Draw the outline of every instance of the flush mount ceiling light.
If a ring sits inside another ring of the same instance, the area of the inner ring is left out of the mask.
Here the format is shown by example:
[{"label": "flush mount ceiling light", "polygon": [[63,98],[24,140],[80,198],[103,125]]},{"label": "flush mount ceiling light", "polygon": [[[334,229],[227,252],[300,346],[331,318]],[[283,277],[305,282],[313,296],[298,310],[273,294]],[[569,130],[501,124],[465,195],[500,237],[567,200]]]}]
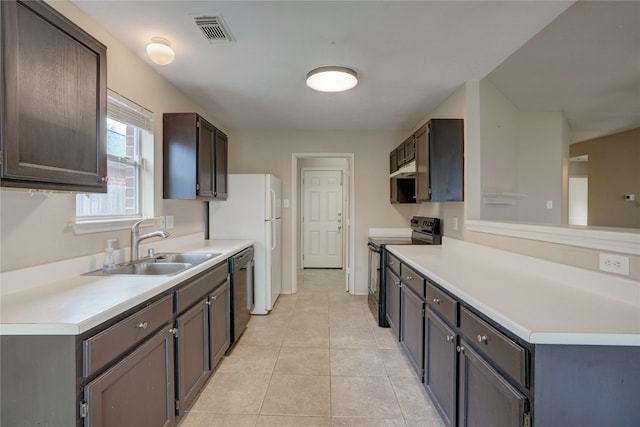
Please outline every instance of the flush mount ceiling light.
[{"label": "flush mount ceiling light", "polygon": [[146,46],[146,51],[150,59],[157,64],[161,65],[165,65],[169,64],[174,60],[175,54],[171,46],[169,41],[163,38],[159,37],[152,37],[150,43]]},{"label": "flush mount ceiling light", "polygon": [[307,74],[306,85],[315,90],[325,92],[339,92],[348,90],[354,87],[358,84],[358,77],[356,72],[350,68],[339,66],[322,66],[311,71]]}]

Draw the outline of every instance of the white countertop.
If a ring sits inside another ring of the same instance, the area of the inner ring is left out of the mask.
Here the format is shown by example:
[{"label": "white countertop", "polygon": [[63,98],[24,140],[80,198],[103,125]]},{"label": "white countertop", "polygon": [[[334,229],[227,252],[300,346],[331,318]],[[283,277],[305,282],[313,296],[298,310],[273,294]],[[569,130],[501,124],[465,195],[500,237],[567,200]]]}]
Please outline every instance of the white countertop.
[{"label": "white countertop", "polygon": [[78,335],[169,289],[179,283],[225,260],[232,255],[254,244],[252,240],[204,240],[203,234],[183,238],[171,239],[153,244],[157,252],[219,252],[220,255],[181,273],[171,276],[83,276],[79,274],[98,268],[94,259],[102,259],[99,255],[0,274],[0,335]]},{"label": "white countertop", "polygon": [[387,246],[388,250],[456,296],[524,340],[534,344],[603,345],[640,346],[640,282],[582,269],[444,237],[442,245],[407,245]]}]

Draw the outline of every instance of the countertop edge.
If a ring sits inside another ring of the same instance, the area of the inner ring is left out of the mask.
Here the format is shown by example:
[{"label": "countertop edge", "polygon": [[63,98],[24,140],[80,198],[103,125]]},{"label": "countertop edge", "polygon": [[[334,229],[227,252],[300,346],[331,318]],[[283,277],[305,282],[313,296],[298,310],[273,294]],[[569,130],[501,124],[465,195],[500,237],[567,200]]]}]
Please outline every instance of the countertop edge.
[{"label": "countertop edge", "polygon": [[[423,274],[443,288],[482,314],[486,316],[518,337],[531,344],[572,345],[636,346],[640,346],[640,334],[618,333],[580,332],[562,331],[538,331],[532,330],[517,322],[490,305],[484,302],[476,296],[472,296],[439,274],[435,274],[427,265],[419,263],[419,261],[403,253],[406,247],[400,246],[387,246],[387,249],[403,261]],[[477,245],[467,242],[460,241],[452,244],[459,245]],[[518,256],[518,254],[509,253],[510,256]],[[571,285],[565,285],[569,288],[576,289]],[[525,263],[528,257],[522,256]],[[499,250],[490,248],[486,250]]]},{"label": "countertop edge", "polygon": [[[223,250],[220,255],[195,266],[183,272],[173,276],[163,276],[153,277],[157,282],[133,297],[124,300],[108,308],[95,313],[75,323],[38,321],[32,322],[6,322],[3,318],[0,324],[0,336],[21,335],[80,335],[101,324],[169,290],[176,285],[224,261],[234,254],[255,244],[254,240],[242,239],[234,240],[228,239],[220,240],[202,240],[196,244],[190,243],[177,246],[173,248],[163,248],[163,252],[221,252],[215,249],[216,242],[222,242],[226,245],[231,245],[232,249]],[[32,292],[34,287],[30,286],[25,288],[25,292]],[[115,276],[110,280],[117,280],[119,276]]]}]

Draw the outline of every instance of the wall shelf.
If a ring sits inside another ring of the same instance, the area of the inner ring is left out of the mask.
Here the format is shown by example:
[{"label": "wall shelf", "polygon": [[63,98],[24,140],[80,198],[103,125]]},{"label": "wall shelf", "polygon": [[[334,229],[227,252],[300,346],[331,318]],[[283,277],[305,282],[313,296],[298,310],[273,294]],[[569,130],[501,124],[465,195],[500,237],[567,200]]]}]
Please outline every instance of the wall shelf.
[{"label": "wall shelf", "polygon": [[522,193],[500,192],[487,192],[483,194],[483,202],[485,205],[496,206],[512,206],[517,204],[518,200],[522,199],[527,197],[527,195]]}]

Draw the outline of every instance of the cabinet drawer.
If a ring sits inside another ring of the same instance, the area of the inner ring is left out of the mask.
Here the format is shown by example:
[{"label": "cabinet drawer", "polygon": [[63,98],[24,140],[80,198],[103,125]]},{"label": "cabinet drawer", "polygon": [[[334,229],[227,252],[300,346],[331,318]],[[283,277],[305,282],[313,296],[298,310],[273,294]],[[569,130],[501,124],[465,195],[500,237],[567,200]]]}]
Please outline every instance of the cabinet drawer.
[{"label": "cabinet drawer", "polygon": [[111,361],[170,321],[173,317],[172,306],[172,297],[169,295],[157,301],[88,339],[83,341],[83,374],[86,378],[91,375]]},{"label": "cabinet drawer", "polygon": [[227,279],[228,271],[228,262],[225,261],[204,274],[178,289],[175,293],[176,301],[176,313],[180,313],[192,305],[200,299],[212,291],[214,288]]},{"label": "cabinet drawer", "polygon": [[506,373],[526,387],[529,387],[529,361],[528,350],[519,345],[472,313],[465,307],[461,308],[460,323],[460,328],[464,336],[470,341],[474,343],[476,347],[494,361],[498,368]]},{"label": "cabinet drawer", "polygon": [[425,279],[418,273],[411,268],[404,264],[401,264],[401,269],[400,267],[402,281],[410,288],[422,298],[426,297],[425,296]]},{"label": "cabinet drawer", "polygon": [[440,289],[431,282],[427,281],[426,286],[426,301],[432,308],[436,312],[453,325],[457,327],[458,313],[458,302],[453,298]]},{"label": "cabinet drawer", "polygon": [[399,276],[400,274],[400,267],[401,263],[399,259],[393,255],[391,253],[387,252],[387,265],[395,274]]}]

